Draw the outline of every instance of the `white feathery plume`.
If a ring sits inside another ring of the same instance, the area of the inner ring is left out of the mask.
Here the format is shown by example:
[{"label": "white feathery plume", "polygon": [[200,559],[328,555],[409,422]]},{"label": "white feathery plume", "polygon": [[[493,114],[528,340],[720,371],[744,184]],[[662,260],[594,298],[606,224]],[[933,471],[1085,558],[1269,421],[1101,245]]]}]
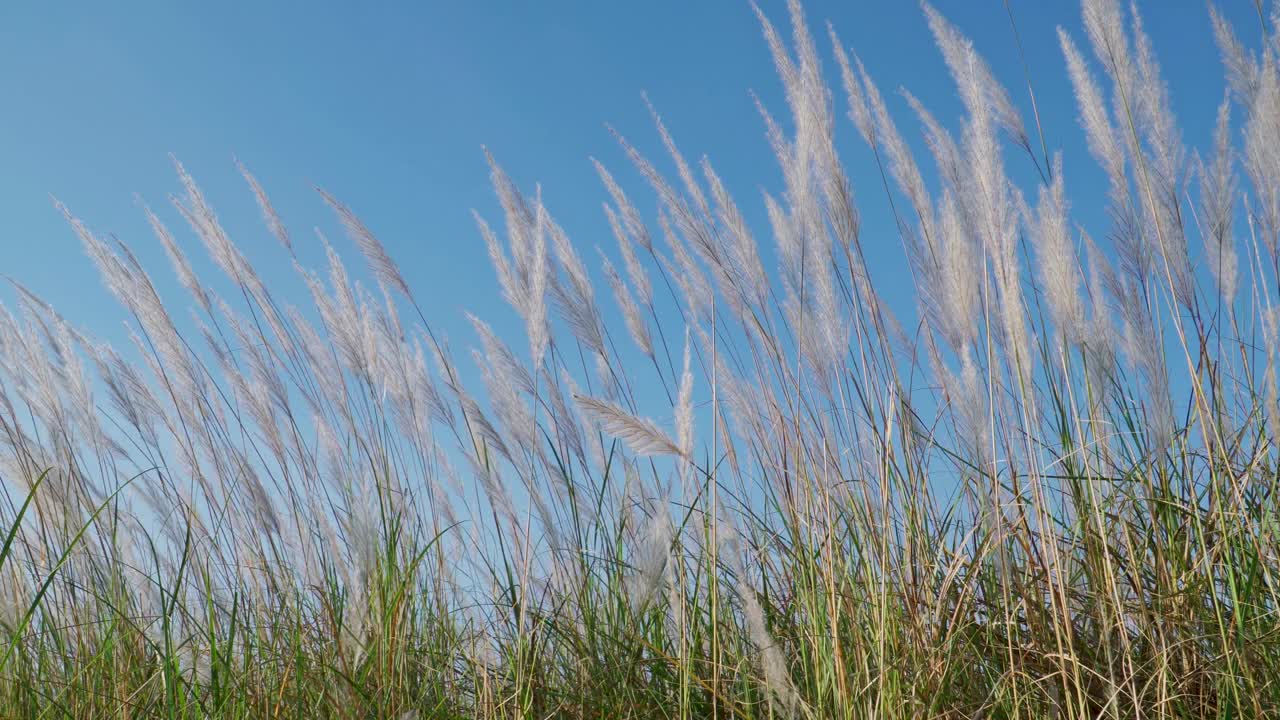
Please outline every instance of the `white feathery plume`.
[{"label": "white feathery plume", "polygon": [[550,271],[547,249],[546,234],[546,211],[541,201],[541,191],[539,187],[532,242],[528,289],[524,297],[524,304],[521,313],[526,323],[526,333],[528,338],[531,362],[535,372],[542,366],[550,339],[547,314],[546,293]]},{"label": "white feathery plume", "polygon": [[762,306],[766,303],[768,294],[768,280],[758,252],[757,244],[735,202],[714,170],[709,160],[704,158],[702,162],[702,168],[716,206],[716,211],[720,222],[727,234],[728,264],[726,271],[735,278],[735,284],[744,292],[750,293],[750,298]]},{"label": "white feathery plume", "polygon": [[[583,428],[588,431],[583,433],[587,437],[584,446],[586,453],[586,459],[590,461],[590,466],[603,469],[606,465],[606,454],[602,439],[599,434],[593,431],[595,424],[594,418],[578,404],[574,403],[574,407]],[[562,366],[560,376],[566,394],[571,398],[582,396],[579,387],[567,370]]]},{"label": "white feathery plume", "polygon": [[758,5],[753,2],[752,7],[759,21],[773,60],[788,97],[788,103],[794,106],[793,97],[799,90],[800,82],[799,72],[792,60],[783,41],[772,24]]},{"label": "white feathery plume", "polygon": [[590,159],[623,219],[626,229],[639,245],[647,251],[653,252],[652,240],[640,215],[624,191],[604,166],[594,158]]},{"label": "white feathery plume", "polygon": [[637,417],[612,402],[577,394],[574,399],[587,416],[602,428],[605,432],[622,440],[629,450],[639,456],[664,455],[681,455],[681,450],[669,436],[651,420]]},{"label": "white feathery plume", "polygon": [[477,333],[480,337],[486,362],[495,365],[500,365],[502,374],[510,376],[511,380],[520,391],[530,394],[534,392],[533,377],[526,368],[522,366],[509,346],[499,338],[489,325],[476,316],[470,313],[465,314]]},{"label": "white feathery plume", "polygon": [[1099,404],[1111,394],[1111,381],[1117,366],[1119,343],[1115,326],[1112,321],[1107,296],[1117,284],[1114,270],[1109,261],[1086,232],[1081,231],[1088,262],[1088,288],[1093,314],[1089,324],[1090,332],[1085,342],[1087,380]]},{"label": "white feathery plume", "polygon": [[208,293],[192,269],[186,255],[178,246],[168,229],[149,207],[144,205],[143,209],[148,221],[157,237],[161,242],[180,282],[192,295],[206,314],[212,314],[211,304]]},{"label": "white feathery plume", "polygon": [[1179,199],[1185,155],[1178,129],[1169,105],[1168,90],[1160,75],[1149,38],[1145,32],[1136,5],[1131,5],[1132,24],[1136,56],[1135,68],[1137,121],[1142,131],[1149,151],[1145,165],[1149,169],[1150,197],[1142,204],[1156,233],[1156,240],[1167,267],[1175,297],[1188,309],[1194,305],[1194,282],[1191,272],[1184,229],[1180,218]]},{"label": "white feathery plume", "polygon": [[934,159],[945,186],[950,190],[961,220],[966,228],[971,230],[979,227],[970,192],[966,192],[966,180],[970,177],[968,168],[955,141],[947,129],[943,127],[915,96],[903,88],[900,93],[912,108],[924,127],[926,143]]},{"label": "white feathery plume", "polygon": [[1103,280],[1112,285],[1107,289],[1116,299],[1123,324],[1124,347],[1127,355],[1142,377],[1146,391],[1143,405],[1146,412],[1146,426],[1149,430],[1153,446],[1161,450],[1172,439],[1174,418],[1164,355],[1152,316],[1145,303],[1140,289],[1127,277],[1104,273]]},{"label": "white feathery plume", "polygon": [[1036,244],[1040,273],[1050,314],[1055,325],[1070,343],[1080,343],[1087,335],[1083,303],[1079,290],[1079,274],[1067,223],[1068,210],[1064,190],[1061,155],[1054,158],[1053,180],[1049,186],[1041,189],[1039,206],[1032,234]]},{"label": "white feathery plume", "polygon": [[790,218],[783,207],[772,195],[764,193],[767,216],[774,236],[783,284],[789,294],[798,294],[804,280],[804,248]]},{"label": "white feathery plume", "polygon": [[147,334],[149,343],[154,349],[143,346],[144,353],[156,352],[163,361],[162,367],[169,370],[157,373],[157,380],[169,385],[168,389],[179,408],[194,399],[204,398],[202,376],[194,367],[190,354],[148,277],[124,244],[118,245],[120,256],[99,239],[61,203],[56,204],[80,238],[87,252],[97,265],[108,288],[134,315]]},{"label": "white feathery plume", "polygon": [[664,212],[659,217],[659,225],[664,239],[672,254],[672,260],[668,260],[665,256],[659,256],[669,275],[673,277],[681,290],[692,319],[706,318],[710,316],[714,294],[703,272],[689,252],[685,244],[671,226]]},{"label": "white feathery plume", "polygon": [[676,444],[680,449],[680,455],[687,457],[694,457],[694,374],[690,368],[690,351],[689,328],[685,328],[685,350],[684,371],[680,375],[680,392],[676,397]]},{"label": "white feathery plume", "polygon": [[958,377],[949,372],[945,373],[950,403],[958,423],[962,441],[966,442],[974,456],[976,467],[986,470],[992,461],[992,431],[988,413],[989,407],[988,399],[980,379],[977,365],[974,361],[971,349],[965,346],[962,356],[961,372]]},{"label": "white feathery plume", "polygon": [[526,201],[513,182],[496,160],[488,148],[482,148],[490,168],[490,179],[495,193],[503,210],[512,260],[515,280],[521,288],[527,287],[529,279],[531,234],[534,223],[534,219]]},{"label": "white feathery plume", "polygon": [[1017,236],[1010,196],[1011,189],[1004,173],[999,145],[994,132],[997,123],[1016,133],[1022,128],[1009,125],[1012,109],[1004,92],[998,85],[968,39],[961,35],[927,3],[925,7],[930,27],[959,89],[969,117],[965,132],[966,159],[976,177],[974,209],[979,225],[977,230],[992,261],[999,301],[1001,332],[1000,337],[1011,369],[1015,371],[1024,386],[1029,383],[1032,360],[1025,322],[1017,249]]},{"label": "white feathery plume", "polygon": [[[432,379],[426,368],[426,363],[424,357],[420,371],[415,372],[414,383],[414,389],[415,395],[423,400],[429,412],[429,417],[444,426],[450,428],[457,427],[453,407],[449,404]],[[421,354],[424,342],[439,364],[441,354],[435,351],[436,345],[425,338],[420,338],[415,344]]]},{"label": "white feathery plume", "polygon": [[222,315],[231,327],[239,346],[239,351],[257,385],[268,392],[258,394],[261,401],[274,401],[278,407],[287,412],[289,406],[287,390],[277,371],[277,366],[266,349],[245,321],[241,318],[224,302],[219,299],[219,308]]},{"label": "white feathery plume", "polygon": [[[937,267],[932,274],[940,279],[927,295],[936,295],[942,301],[937,309],[941,327],[949,345],[957,352],[978,337],[978,324],[980,267],[978,263],[979,251],[969,237],[957,202],[951,190],[943,193],[938,221],[936,225],[938,250]],[[922,288],[923,293],[931,288]]]},{"label": "white feathery plume", "polygon": [[212,258],[224,273],[233,280],[259,293],[262,288],[262,282],[252,267],[228,236],[218,220],[216,214],[193,179],[176,157],[170,156],[187,196],[185,201],[175,196],[170,196],[171,202],[196,232]]},{"label": "white feathery plume", "polygon": [[857,77],[853,73],[846,53],[832,25],[828,22],[828,32],[840,71],[843,85],[848,101],[849,108],[848,115],[865,142],[869,145],[873,144],[874,127],[870,110],[865,94]]},{"label": "white feathery plume", "polygon": [[1115,0],[1083,0],[1083,21],[1096,57],[1103,65],[1112,81],[1132,91],[1133,85],[1132,77],[1133,69],[1124,30],[1123,13]]},{"label": "white feathery plume", "polygon": [[628,579],[630,602],[633,612],[640,613],[646,609],[655,596],[666,574],[667,566],[671,559],[672,525],[668,508],[660,503],[654,503],[661,506],[653,509],[652,513],[639,540],[639,545],[633,562],[634,574]]},{"label": "white feathery plume", "polygon": [[1201,203],[1204,219],[1201,233],[1207,263],[1224,302],[1229,306],[1235,301],[1238,268],[1232,232],[1236,186],[1233,170],[1233,153],[1230,142],[1230,104],[1225,99],[1219,108],[1214,138],[1214,156],[1209,166],[1196,159],[1200,177]]},{"label": "white feathery plume", "polygon": [[503,437],[489,420],[475,399],[462,386],[454,385],[450,387],[454,392],[466,418],[478,440],[496,451],[510,462],[514,462],[513,457]]},{"label": "white feathery plume", "polygon": [[135,369],[133,365],[124,361],[114,349],[102,343],[91,350],[98,372],[108,391],[108,395],[117,411],[127,419],[131,425],[148,435],[163,413],[160,404],[155,398],[149,385]]},{"label": "white feathery plume", "polygon": [[690,210],[686,202],[644,156],[619,134],[613,131],[616,138],[634,164],[657,194],[661,202],[661,206],[699,254],[709,261],[717,265],[721,262],[719,242],[710,231],[709,227]]},{"label": "white feathery plume", "polygon": [[474,209],[472,215],[483,238],[492,264],[496,273],[499,286],[503,292],[504,299],[514,308],[519,308],[522,304],[523,290],[517,283],[516,277],[496,235],[488,224]]},{"label": "white feathery plume", "polygon": [[653,288],[647,273],[637,257],[633,243],[619,216],[609,205],[605,204],[603,209],[622,256],[627,275],[635,291],[640,304],[650,308],[653,304]]},{"label": "white feathery plume", "polygon": [[[588,464],[581,429],[570,409],[560,384],[556,382],[556,378],[548,368],[543,370],[544,386],[548,388],[546,395],[549,399],[551,425],[558,440],[566,446],[584,467]],[[551,473],[553,477],[560,478],[564,475],[558,471]]]},{"label": "white feathery plume", "polygon": [[735,591],[742,605],[742,613],[749,638],[759,653],[760,666],[763,673],[766,689],[772,693],[772,698],[780,704],[786,716],[794,716],[801,705],[801,701],[793,683],[782,648],[769,631],[763,609],[754,589],[748,583],[747,572],[742,559],[741,542],[738,529],[733,521],[724,518],[720,523],[722,552],[735,577]]},{"label": "white feathery plume", "polygon": [[600,355],[605,354],[604,336],[600,317],[593,300],[588,305],[577,301],[582,298],[575,297],[574,292],[565,282],[558,277],[553,276],[551,280],[552,296],[562,319],[566,322],[574,338],[593,354]]},{"label": "white feathery plume", "polygon": [[484,353],[473,350],[473,357],[480,371],[492,411],[502,426],[506,437],[512,443],[503,442],[508,447],[513,446],[525,452],[533,452],[539,447],[534,422],[534,417],[528,405],[521,398],[514,379],[506,364],[490,362]]},{"label": "white feathery plume", "polygon": [[623,382],[624,378],[617,373],[607,357],[602,354],[595,354],[593,359],[596,377],[602,385],[604,397],[611,401],[618,402],[624,391]]},{"label": "white feathery plume", "polygon": [[1184,153],[1179,132],[1170,105],[1167,85],[1161,77],[1149,36],[1145,32],[1136,5],[1131,5],[1132,25],[1134,37],[1138,85],[1136,89],[1139,120],[1143,128],[1153,155],[1153,168],[1165,188],[1177,185],[1184,158]]},{"label": "white feathery plume", "polygon": [[553,274],[550,280],[553,299],[575,338],[593,352],[602,355],[606,353],[601,319],[594,297],[594,290],[587,273],[586,269],[568,237],[549,215],[544,221],[552,239],[557,261],[567,278],[567,282],[557,274]]},{"label": "white feathery plume", "polygon": [[1275,62],[1265,64],[1259,76],[1258,86],[1245,123],[1243,156],[1244,166],[1254,189],[1262,243],[1273,259],[1280,257],[1280,241],[1277,237],[1280,232],[1280,143],[1275,142],[1275,138],[1280,136],[1280,69]]},{"label": "white feathery plume", "polygon": [[322,405],[333,407],[345,407],[345,393],[342,383],[342,373],[330,343],[325,342],[309,321],[295,308],[291,306],[287,311],[291,324],[297,333],[301,350],[321,397],[315,399],[309,392],[304,394],[313,411],[318,413]]},{"label": "white feathery plume", "polygon": [[398,291],[407,298],[412,298],[412,294],[398,267],[387,252],[384,246],[359,218],[345,205],[321,188],[315,188],[323,199],[337,214],[348,235],[356,244],[378,281]]},{"label": "white feathery plume", "polygon": [[601,250],[602,269],[622,313],[626,327],[637,346],[646,356],[653,358],[654,354],[651,334],[648,326],[628,287]]},{"label": "white feathery plume", "polygon": [[673,139],[659,114],[648,98],[647,94],[642,94],[643,99],[658,130],[664,145],[677,168],[677,173],[685,187],[686,191],[704,217],[709,217],[711,212],[704,194],[684,157],[679,151]]},{"label": "white feathery plume", "polygon": [[548,214],[544,216],[544,222],[547,230],[550,234],[558,263],[568,277],[576,298],[582,300],[590,300],[593,296],[593,287],[586,268],[569,238],[562,228]]},{"label": "white feathery plume", "polygon": [[249,185],[269,230],[282,246],[292,254],[293,250],[289,233],[259,182],[238,159],[236,165],[243,177]]},{"label": "white feathery plume", "polygon": [[1083,57],[1063,28],[1058,28],[1059,41],[1067,63],[1068,74],[1074,90],[1080,114],[1080,121],[1085,130],[1090,151],[1102,166],[1113,184],[1123,181],[1125,161],[1122,146],[1111,123],[1110,116],[1101,93],[1087,67]]},{"label": "white feathery plume", "polygon": [[[995,78],[989,67],[973,50],[971,42],[957,31],[945,18],[926,2],[922,4],[931,30],[949,68],[958,85],[965,91],[964,86],[969,83],[982,94],[984,102],[989,104],[995,122],[1009,133],[1018,145],[1027,146],[1029,141],[1019,113],[1014,106],[1007,91]],[[971,82],[964,81],[964,76],[970,76]]]},{"label": "white feathery plume", "polygon": [[859,58],[855,54],[854,59],[874,120],[875,136],[885,151],[891,173],[905,194],[922,223],[928,223],[930,198],[911,151],[903,139],[890,115],[879,91]]},{"label": "white feathery plume", "polygon": [[1214,30],[1215,39],[1221,52],[1228,82],[1232,90],[1246,107],[1251,105],[1257,91],[1261,69],[1245,48],[1239,41],[1231,27],[1214,6],[1210,4],[1209,11]]},{"label": "white feathery plume", "polygon": [[[330,280],[334,293],[332,300],[319,277],[297,265],[297,268],[308,287],[328,336],[326,343],[316,338],[317,346],[331,344],[338,350],[337,356],[345,367],[360,372],[365,372],[365,354],[363,349],[361,324],[353,295],[348,284],[346,273],[339,257],[321,234],[320,239],[325,248],[329,260]],[[307,353],[315,358],[314,348]],[[304,344],[308,344],[304,332]]]}]

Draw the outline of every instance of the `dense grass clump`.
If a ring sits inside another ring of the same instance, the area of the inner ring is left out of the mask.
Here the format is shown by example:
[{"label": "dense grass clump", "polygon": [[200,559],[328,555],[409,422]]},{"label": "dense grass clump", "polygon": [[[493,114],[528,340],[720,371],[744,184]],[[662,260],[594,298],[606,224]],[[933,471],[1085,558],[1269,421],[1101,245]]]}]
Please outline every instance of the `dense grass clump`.
[{"label": "dense grass clump", "polygon": [[[513,344],[475,317],[475,370],[462,367],[382,244],[346,206],[324,194],[377,281],[373,290],[352,280],[330,244],[325,274],[294,263],[312,293],[305,311],[276,296],[240,252],[185,169],[174,205],[226,278],[205,281],[159,216],[145,211],[190,300],[163,301],[131,249],[63,213],[131,319],[132,348],[99,344],[17,281],[18,309],[0,313],[0,716],[18,718],[591,718],[1262,717],[1280,712],[1280,505],[1277,501],[1280,252],[1280,35],[1255,56],[1213,15],[1230,87],[1212,148],[1185,149],[1141,19],[1109,0],[1084,0],[1085,43],[1060,33],[1089,148],[1109,181],[1108,225],[1084,228],[1071,217],[1069,179],[968,40],[928,5],[923,9],[965,107],[957,133],[909,95],[935,169],[923,172],[864,66],[830,36],[842,90],[835,99],[799,5],[792,1],[790,42],[760,15],[784,88],[789,120],[763,113],[785,189],[765,199],[769,227],[750,227],[709,162],[688,163],[658,120],[676,174],[669,180],[626,141],[622,143],[659,202],[650,218],[600,164],[620,264],[602,267],[617,312],[608,311],[577,248],[537,195],[523,195],[490,158],[503,228],[477,220],[504,295],[528,331]],[[863,246],[900,241],[916,288],[916,307],[892,307],[876,289],[908,278],[869,276]],[[874,151],[884,177],[847,178],[834,136],[854,129]],[[863,237],[852,185],[893,210],[898,237]],[[292,257],[295,242],[258,183],[244,172],[270,229]],[[1034,187],[1010,182],[1005,160],[1033,170]]]}]

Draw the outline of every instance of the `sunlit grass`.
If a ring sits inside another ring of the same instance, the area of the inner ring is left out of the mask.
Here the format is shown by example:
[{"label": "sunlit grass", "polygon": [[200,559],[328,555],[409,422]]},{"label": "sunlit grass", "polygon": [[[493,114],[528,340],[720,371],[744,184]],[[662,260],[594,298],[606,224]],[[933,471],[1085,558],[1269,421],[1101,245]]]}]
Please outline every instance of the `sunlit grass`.
[{"label": "sunlit grass", "polygon": [[[995,77],[961,33],[928,6],[924,12],[966,107],[962,125],[949,131],[908,95],[936,167],[921,170],[873,78],[830,32],[843,95],[831,93],[799,5],[790,44],[760,15],[786,92],[788,119],[764,116],[783,174],[785,192],[764,198],[770,226],[750,228],[710,162],[688,163],[659,120],[674,179],[621,140],[660,208],[649,218],[601,164],[618,254],[601,269],[617,313],[605,312],[589,267],[540,197],[523,195],[490,157],[503,227],[477,219],[503,294],[527,331],[516,343],[474,317],[477,382],[471,383],[385,247],[349,208],[322,194],[368,264],[375,291],[353,280],[327,239],[327,274],[311,272],[257,180],[244,171],[269,228],[308,285],[312,305],[299,311],[257,275],[184,168],[175,206],[225,277],[202,279],[158,214],[146,211],[189,301],[163,300],[131,250],[64,213],[131,321],[132,347],[103,346],[17,281],[18,311],[0,313],[0,717],[30,718],[1201,718],[1265,717],[1280,712],[1277,314],[1271,293],[1280,277],[1280,66],[1272,49],[1253,57],[1213,15],[1232,90],[1211,148],[1195,154],[1183,146],[1142,24],[1110,0],[1084,0],[1090,58],[1060,34],[1090,149],[1109,181],[1108,227],[1080,228],[1070,214],[1071,182]],[[881,177],[846,177],[834,138],[855,130],[872,149]],[[893,277],[868,271],[862,243],[901,243],[908,263]],[[853,196],[886,204],[898,223],[893,236],[864,234]],[[892,308],[877,289],[911,280],[916,306]],[[1005,176],[1005,161],[1030,164],[1042,182],[1019,188]]]}]

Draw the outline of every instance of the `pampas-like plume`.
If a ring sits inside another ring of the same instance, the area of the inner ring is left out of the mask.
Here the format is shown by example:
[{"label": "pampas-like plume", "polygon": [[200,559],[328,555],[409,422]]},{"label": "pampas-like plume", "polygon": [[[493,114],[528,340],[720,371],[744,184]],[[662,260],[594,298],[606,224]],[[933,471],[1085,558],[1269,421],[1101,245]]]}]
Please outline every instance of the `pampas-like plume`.
[{"label": "pampas-like plume", "polygon": [[1201,232],[1207,264],[1224,301],[1229,307],[1235,300],[1238,268],[1232,232],[1236,186],[1233,170],[1233,153],[1230,143],[1230,105],[1225,99],[1219,109],[1214,138],[1214,157],[1208,167],[1197,158],[1198,173],[1200,177],[1201,201],[1203,216]]},{"label": "pampas-like plume", "polygon": [[634,288],[640,304],[649,308],[653,303],[653,289],[647,273],[637,257],[632,239],[615,210],[606,204],[603,209],[622,256],[627,275]]},{"label": "pampas-like plume", "polygon": [[376,237],[351,210],[323,189],[316,188],[323,199],[337,214],[348,235],[357,245],[378,281],[398,291],[407,298],[411,298],[412,294],[397,265],[392,259],[381,242]]},{"label": "pampas-like plume", "polygon": [[843,85],[849,105],[848,115],[865,142],[869,145],[873,144],[874,127],[868,101],[858,78],[852,71],[848,57],[832,25],[828,24],[828,30],[830,39],[840,71]]},{"label": "pampas-like plume", "polygon": [[625,224],[626,229],[640,246],[649,252],[653,251],[652,240],[640,215],[626,194],[606,168],[598,161],[592,157],[592,163],[618,209]]},{"label": "pampas-like plume", "polygon": [[691,370],[691,343],[688,329],[686,329],[685,342],[683,357],[683,370],[677,400],[675,416],[676,439],[680,454],[686,457],[691,457],[693,452],[694,430],[693,405],[693,376]]},{"label": "pampas-like plume", "polygon": [[574,398],[580,408],[607,433],[621,439],[629,450],[639,456],[664,455],[681,455],[681,449],[670,437],[667,433],[650,420],[637,417],[614,403],[582,395],[575,395]]},{"label": "pampas-like plume", "polygon": [[1232,90],[1246,107],[1251,105],[1258,88],[1260,74],[1262,70],[1239,41],[1231,27],[1214,6],[1210,5],[1209,10],[1215,38],[1220,50],[1225,68],[1228,82]]},{"label": "pampas-like plume", "polygon": [[1280,72],[1275,63],[1268,63],[1260,74],[1257,90],[1249,108],[1244,130],[1243,164],[1255,191],[1258,209],[1257,216],[1263,246],[1275,261],[1280,255],[1280,168],[1280,143],[1275,143],[1275,138],[1280,136]]},{"label": "pampas-like plume", "polygon": [[1113,184],[1123,179],[1125,162],[1122,147],[1113,127],[1101,93],[1088,69],[1082,56],[1074,43],[1062,28],[1058,28],[1059,41],[1067,64],[1068,75],[1073,86],[1080,114],[1080,121],[1084,128],[1090,151],[1107,173]]},{"label": "pampas-like plume", "polygon": [[978,249],[967,233],[961,210],[951,191],[947,191],[942,198],[939,218],[936,226],[937,262],[929,264],[930,270],[928,277],[934,280],[932,289],[922,287],[922,293],[937,298],[936,311],[947,342],[958,352],[978,337],[978,326],[980,266],[977,260],[979,256]]},{"label": "pampas-like plume", "polygon": [[528,289],[525,295],[522,315],[525,320],[531,361],[535,372],[541,368],[549,343],[549,332],[546,299],[546,293],[550,270],[548,257],[546,233],[546,211],[541,201],[541,191],[539,187],[532,242]]},{"label": "pampas-like plume", "polygon": [[1103,65],[1111,79],[1119,85],[1132,89],[1132,64],[1124,31],[1123,15],[1118,4],[1113,0],[1082,0],[1084,24],[1097,58]]},{"label": "pampas-like plume", "polygon": [[976,178],[973,205],[978,226],[974,231],[982,239],[991,263],[999,300],[1000,339],[1010,368],[1024,387],[1029,384],[1032,368],[1032,353],[1025,323],[1021,281],[1017,255],[1017,236],[1011,199],[1013,192],[1005,175],[999,146],[995,134],[996,126],[1002,126],[1017,136],[1021,131],[1021,126],[1004,90],[996,83],[985,63],[977,54],[971,43],[926,3],[925,8],[931,30],[958,87],[968,115],[965,131],[966,159]]},{"label": "pampas-like plume", "polygon": [[633,612],[642,612],[655,597],[658,589],[667,574],[667,569],[671,558],[672,526],[668,509],[663,506],[654,510],[646,525],[634,563],[634,574],[630,579],[630,599]]},{"label": "pampas-like plume", "polygon": [[602,268],[607,281],[622,312],[626,326],[633,340],[637,346],[647,357],[654,358],[654,353],[650,331],[629,289],[610,262],[601,251]]},{"label": "pampas-like plume", "polygon": [[859,58],[855,54],[854,59],[874,120],[875,136],[880,146],[884,148],[890,171],[908,199],[921,222],[928,224],[930,200],[922,177],[911,153],[888,112],[881,94]]},{"label": "pampas-like plume", "polygon": [[289,233],[259,182],[242,163],[237,160],[236,164],[243,177],[249,185],[269,230],[286,250],[293,254],[293,249]]},{"label": "pampas-like plume", "polygon": [[757,244],[737,206],[713,168],[709,160],[704,158],[702,162],[703,171],[714,199],[719,220],[728,234],[727,243],[729,259],[727,272],[735,278],[734,286],[741,291],[749,293],[751,298],[761,306],[767,301],[768,289],[768,280],[759,256]]},{"label": "pampas-like plume", "polygon": [[763,609],[755,591],[749,584],[743,559],[739,531],[732,521],[722,520],[720,526],[722,534],[720,540],[726,561],[735,576],[734,588],[742,606],[742,615],[746,625],[747,635],[759,653],[759,663],[764,676],[766,689],[781,706],[785,717],[795,716],[802,703],[790,674],[782,648],[769,630]]},{"label": "pampas-like plume", "polygon": [[192,269],[189,261],[185,254],[177,245],[170,232],[160,219],[144,204],[143,209],[148,221],[157,237],[161,242],[169,258],[180,283],[190,292],[205,313],[211,315],[212,308],[208,293]]},{"label": "pampas-like plume", "polygon": [[985,102],[989,104],[996,123],[1007,131],[1019,146],[1027,146],[1029,141],[1019,113],[1014,106],[1007,91],[997,80],[987,64],[974,53],[971,42],[957,31],[947,20],[926,2],[922,4],[931,30],[949,68],[963,92],[966,82],[961,79],[967,75],[971,80],[971,86],[980,92]]},{"label": "pampas-like plume", "polygon": [[1079,292],[1080,283],[1076,260],[1067,225],[1067,208],[1060,154],[1054,161],[1053,180],[1047,188],[1042,188],[1033,235],[1035,239],[1041,279],[1053,322],[1070,343],[1078,343],[1085,339],[1087,332],[1084,320],[1083,302]]}]

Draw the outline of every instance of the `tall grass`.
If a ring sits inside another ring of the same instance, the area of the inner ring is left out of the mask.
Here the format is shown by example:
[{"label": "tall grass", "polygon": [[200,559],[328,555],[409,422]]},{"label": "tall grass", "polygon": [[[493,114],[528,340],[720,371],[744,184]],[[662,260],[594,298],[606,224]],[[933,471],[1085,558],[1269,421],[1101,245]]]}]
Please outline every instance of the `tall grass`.
[{"label": "tall grass", "polygon": [[[16,280],[17,310],[0,313],[0,531],[0,717],[586,718],[1259,717],[1280,712],[1277,462],[1280,256],[1280,34],[1255,56],[1213,15],[1230,89],[1212,146],[1202,154],[1184,147],[1150,41],[1137,15],[1111,0],[1084,0],[1085,39],[1059,33],[1087,144],[1109,183],[1107,223],[1084,228],[1070,214],[1071,179],[969,41],[928,5],[923,11],[965,107],[961,126],[951,130],[905,92],[919,123],[901,130],[873,78],[829,31],[841,91],[830,91],[810,28],[794,0],[789,40],[759,13],[786,94],[786,120],[761,110],[785,189],[763,198],[769,227],[751,227],[709,161],[689,162],[654,113],[675,174],[669,178],[619,137],[660,207],[647,216],[601,163],[618,263],[602,262],[610,300],[539,194],[524,194],[490,157],[501,226],[476,217],[503,295],[523,323],[525,338],[505,337],[475,317],[474,373],[432,324],[387,249],[348,207],[322,194],[367,262],[376,288],[354,281],[326,239],[327,270],[294,265],[312,293],[305,311],[278,297],[232,242],[199,187],[179,164],[182,193],[171,202],[226,278],[205,282],[158,214],[145,211],[189,300],[163,300],[131,250],[62,210],[131,322],[131,348],[99,344]],[[906,278],[869,276],[863,242],[898,242],[908,259],[916,307],[895,307],[879,291]],[[873,149],[882,177],[848,178],[834,136],[853,130]],[[853,185],[863,204],[890,207],[899,238],[863,236]],[[290,255],[305,241],[287,231],[258,182],[243,171],[270,229]],[[904,137],[921,132],[935,169],[925,172]],[[1032,169],[1034,186],[1011,183],[1005,164]]]}]

